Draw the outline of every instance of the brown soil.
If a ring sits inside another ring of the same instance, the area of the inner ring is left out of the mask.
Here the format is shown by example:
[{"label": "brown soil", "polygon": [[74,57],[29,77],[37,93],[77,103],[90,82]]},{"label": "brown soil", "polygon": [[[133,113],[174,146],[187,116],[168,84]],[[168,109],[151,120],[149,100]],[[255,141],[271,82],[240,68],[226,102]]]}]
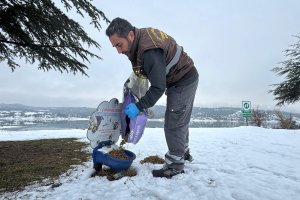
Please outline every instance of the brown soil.
[{"label": "brown soil", "polygon": [[111,151],[108,153],[108,154],[115,158],[117,158],[123,160],[127,160],[128,158],[129,157],[125,154],[124,149],[115,149]]},{"label": "brown soil", "polygon": [[142,164],[146,163],[159,164],[163,164],[165,163],[164,159],[163,159],[156,155],[157,156],[149,156],[145,158],[143,158],[145,159],[139,162]]},{"label": "brown soil", "polygon": [[120,148],[125,148],[123,146],[126,144],[126,140],[124,139],[122,139],[120,143]]},{"label": "brown soil", "polygon": [[104,177],[105,175],[109,181],[112,181],[117,180],[123,177],[132,177],[137,175],[137,171],[134,169],[130,167],[129,169],[120,171],[116,171],[112,169],[108,168],[105,168],[97,172],[97,171],[92,174],[91,177],[100,176]]}]

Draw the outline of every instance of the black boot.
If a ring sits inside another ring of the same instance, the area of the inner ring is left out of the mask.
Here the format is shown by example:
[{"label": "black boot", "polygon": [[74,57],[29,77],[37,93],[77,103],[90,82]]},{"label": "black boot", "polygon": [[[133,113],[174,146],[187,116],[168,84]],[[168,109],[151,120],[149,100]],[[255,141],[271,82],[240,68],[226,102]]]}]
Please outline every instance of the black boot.
[{"label": "black boot", "polygon": [[190,162],[192,162],[194,160],[189,151],[189,150],[185,152],[184,156],[184,160],[186,160]]},{"label": "black boot", "polygon": [[163,167],[163,168],[158,170],[154,170],[152,171],[153,177],[164,177],[169,179],[178,174],[184,173],[184,170],[179,170],[172,168]]}]

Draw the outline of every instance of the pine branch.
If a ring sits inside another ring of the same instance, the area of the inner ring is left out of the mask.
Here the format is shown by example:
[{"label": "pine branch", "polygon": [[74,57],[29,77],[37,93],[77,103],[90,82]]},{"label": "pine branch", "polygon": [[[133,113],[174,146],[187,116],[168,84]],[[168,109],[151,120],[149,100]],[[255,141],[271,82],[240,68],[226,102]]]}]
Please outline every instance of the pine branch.
[{"label": "pine branch", "polygon": [[275,89],[268,91],[271,93],[275,96],[275,100],[279,102],[276,104],[280,106],[285,104],[286,103],[295,103],[295,102],[300,100],[300,35],[296,36],[299,40],[296,44],[292,45],[292,48],[290,49],[285,50],[285,56],[289,58],[289,59],[280,63],[283,66],[273,68],[272,71],[276,73],[279,77],[285,75],[285,81],[282,82],[278,84],[272,84]]},{"label": "pine branch", "polygon": [[[50,0],[25,0],[21,1],[15,0],[2,0],[0,6],[0,62],[6,61],[8,65],[13,71],[19,65],[13,61],[17,57],[24,58],[28,63],[40,62],[39,69],[57,69],[62,72],[75,72],[79,71],[86,75],[85,70],[89,68],[83,63],[77,60],[78,57],[85,61],[89,62],[89,59],[94,57],[100,59],[102,58],[83,47],[85,43],[88,47],[93,46],[100,50],[101,46],[86,33],[79,23],[69,18]],[[61,0],[68,12],[75,7],[77,13],[84,17],[86,13],[95,27],[99,32],[101,28],[100,21],[104,20],[107,24],[109,21],[101,10],[99,10],[87,0]]]}]

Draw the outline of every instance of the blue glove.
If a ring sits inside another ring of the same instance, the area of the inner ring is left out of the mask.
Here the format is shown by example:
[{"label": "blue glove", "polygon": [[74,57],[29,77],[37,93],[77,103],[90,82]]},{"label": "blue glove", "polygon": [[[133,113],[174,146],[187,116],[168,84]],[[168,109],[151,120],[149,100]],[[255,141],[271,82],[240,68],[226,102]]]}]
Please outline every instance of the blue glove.
[{"label": "blue glove", "polygon": [[140,111],[134,103],[130,103],[130,104],[126,106],[125,110],[125,114],[129,116],[128,117],[131,119],[134,119],[138,115]]}]

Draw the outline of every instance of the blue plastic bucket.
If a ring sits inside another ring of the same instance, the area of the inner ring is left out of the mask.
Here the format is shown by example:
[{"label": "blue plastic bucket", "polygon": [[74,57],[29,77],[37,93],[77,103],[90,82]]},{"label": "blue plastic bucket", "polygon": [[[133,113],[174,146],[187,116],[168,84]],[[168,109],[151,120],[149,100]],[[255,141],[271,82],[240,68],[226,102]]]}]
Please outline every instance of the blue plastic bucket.
[{"label": "blue plastic bucket", "polygon": [[131,165],[133,161],[136,157],[136,155],[132,152],[128,150],[124,150],[125,155],[126,153],[127,159],[120,159],[113,157],[107,153],[104,153],[97,150],[105,146],[113,144],[113,142],[111,141],[105,141],[100,143],[99,144],[93,151],[93,160],[94,164],[102,164],[107,166],[114,170],[119,171],[123,170],[127,170]]}]

